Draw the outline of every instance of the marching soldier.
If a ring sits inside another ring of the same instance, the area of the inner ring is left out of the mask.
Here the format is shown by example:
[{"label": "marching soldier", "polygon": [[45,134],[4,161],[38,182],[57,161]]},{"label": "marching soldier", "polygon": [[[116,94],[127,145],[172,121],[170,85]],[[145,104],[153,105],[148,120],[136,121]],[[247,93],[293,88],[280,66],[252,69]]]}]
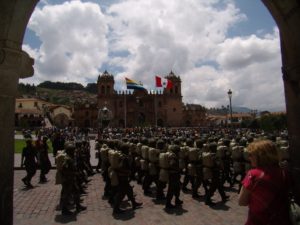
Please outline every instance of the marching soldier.
[{"label": "marching soldier", "polygon": [[66,156],[65,156],[61,171],[62,181],[61,203],[62,209],[62,215],[71,215],[73,214],[68,208],[69,201],[71,197],[72,196],[76,205],[76,211],[79,212],[83,210],[86,210],[86,207],[81,205],[80,202],[80,197],[79,188],[76,179],[76,168],[74,163],[74,159],[75,147],[73,144],[69,143],[68,142],[65,148]]},{"label": "marching soldier", "polygon": [[195,141],[196,146],[199,150],[198,160],[195,163],[196,171],[196,175],[194,181],[194,183],[192,189],[192,197],[195,199],[200,198],[200,195],[198,194],[198,190],[202,183],[206,192],[207,190],[207,185],[204,184],[203,179],[203,173],[202,156],[202,150],[204,142],[203,140],[199,139]]},{"label": "marching soldier", "polygon": [[124,212],[121,208],[120,210],[120,205],[122,201],[126,194],[131,203],[132,203],[132,208],[135,209],[141,206],[142,204],[143,203],[136,202],[135,198],[133,194],[133,189],[131,185],[130,184],[129,178],[130,174],[130,167],[128,157],[129,145],[124,143],[125,144],[121,144],[120,149],[122,153],[121,163],[120,164],[120,168],[115,170],[117,174],[118,179],[118,183],[117,190],[114,200],[114,204],[113,213],[115,214],[119,214]]},{"label": "marching soldier", "polygon": [[[182,186],[182,191],[188,191],[187,185],[189,184],[187,183],[191,183],[192,187],[192,190],[194,187],[194,177],[193,175],[189,173],[189,171],[187,167],[189,166],[187,165],[191,165],[195,163],[196,162],[195,160],[193,161],[190,160],[188,156],[187,159],[185,160],[187,160],[186,164],[184,180]],[[188,151],[192,148],[194,147],[194,143],[192,139],[188,138],[186,141],[186,146],[188,149]]]},{"label": "marching soldier", "polygon": [[[166,199],[165,195],[164,194],[164,188],[165,188],[167,183],[160,180],[158,175],[158,177],[157,178],[157,182],[156,199],[158,200],[162,200]],[[165,144],[163,140],[161,139],[159,139],[156,144],[156,148],[160,151],[161,154],[163,152],[165,148]],[[159,176],[161,168],[158,166],[158,170],[157,172]]]},{"label": "marching soldier", "polygon": [[[172,145],[171,147],[171,151],[174,153],[172,159],[170,159],[169,178],[169,182],[167,194],[166,199],[166,204],[165,208],[167,209],[171,209],[181,205],[184,204],[182,203],[184,202],[179,199],[180,195],[180,175],[179,160],[179,156],[178,156],[180,149],[179,145]],[[173,196],[175,196],[175,206],[171,203]]]},{"label": "marching soldier", "polygon": [[219,194],[220,194],[223,202],[225,202],[228,200],[228,196],[226,196],[223,185],[221,174],[221,166],[220,162],[216,156],[215,154],[217,149],[217,147],[216,143],[210,143],[208,146],[210,152],[213,153],[213,157],[214,163],[212,168],[212,175],[211,184],[207,196],[206,194],[205,204],[209,205],[213,205],[213,201],[212,203],[211,198],[213,196],[216,190],[218,190]]}]

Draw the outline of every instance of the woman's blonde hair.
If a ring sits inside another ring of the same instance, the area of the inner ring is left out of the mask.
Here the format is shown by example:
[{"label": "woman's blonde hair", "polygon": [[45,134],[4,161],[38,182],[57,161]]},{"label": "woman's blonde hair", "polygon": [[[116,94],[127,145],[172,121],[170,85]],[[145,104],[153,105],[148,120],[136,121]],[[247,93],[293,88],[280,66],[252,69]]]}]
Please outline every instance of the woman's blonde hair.
[{"label": "woman's blonde hair", "polygon": [[276,146],[272,141],[268,140],[257,140],[259,141],[252,142],[247,148],[251,156],[255,157],[257,161],[257,166],[263,167],[266,166],[278,165],[279,163],[279,157],[278,152]]}]

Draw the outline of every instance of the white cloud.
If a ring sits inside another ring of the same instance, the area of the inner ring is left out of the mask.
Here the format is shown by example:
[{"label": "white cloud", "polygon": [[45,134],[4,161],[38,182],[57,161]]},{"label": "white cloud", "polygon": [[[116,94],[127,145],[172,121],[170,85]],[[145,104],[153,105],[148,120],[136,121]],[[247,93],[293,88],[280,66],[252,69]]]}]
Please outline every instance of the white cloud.
[{"label": "white cloud", "polygon": [[71,1],[58,5],[46,5],[41,8],[36,8],[30,20],[28,27],[33,30],[40,39],[42,43],[39,49],[36,50],[35,61],[35,76],[31,79],[36,82],[40,82],[44,80],[62,81],[66,82],[70,81],[77,82],[86,83],[87,79],[93,77],[97,78],[99,65],[106,59],[108,51],[108,42],[106,38],[108,30],[104,15],[101,11],[99,5],[92,3],[83,3],[80,1]]},{"label": "white cloud", "polygon": [[[281,63],[278,31],[275,29],[273,33],[262,36],[228,37],[228,30],[239,25],[240,21],[246,21],[246,17],[234,4],[233,0],[222,1],[218,0],[153,0],[149,1],[137,0],[124,0],[119,2],[113,2],[109,5],[105,5],[105,14],[96,3],[83,3],[79,1],[72,1],[59,5],[47,5],[42,8],[36,9],[30,21],[29,28],[36,32],[42,43],[39,49],[32,50],[27,46],[23,46],[36,57],[36,76],[30,79],[39,81],[48,79],[86,83],[88,79],[95,80],[101,66],[106,65],[110,68],[123,68],[118,71],[108,71],[114,73],[117,87],[124,88],[124,76],[128,77],[143,83],[149,89],[154,88],[154,75],[166,75],[172,70],[182,78],[182,93],[184,102],[191,103],[197,103],[210,107],[228,104],[227,92],[230,87],[233,91],[233,105],[246,106],[258,109],[284,109],[284,99],[280,68]],[[125,54],[120,57],[120,51]]]}]

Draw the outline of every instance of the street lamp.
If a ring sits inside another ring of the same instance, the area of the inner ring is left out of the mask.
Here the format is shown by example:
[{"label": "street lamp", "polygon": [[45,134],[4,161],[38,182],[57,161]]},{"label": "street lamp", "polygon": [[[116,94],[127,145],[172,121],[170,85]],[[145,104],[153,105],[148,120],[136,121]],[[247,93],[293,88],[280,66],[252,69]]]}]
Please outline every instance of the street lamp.
[{"label": "street lamp", "polygon": [[230,122],[232,126],[232,102],[231,104],[232,92],[230,88],[227,93],[229,98],[230,108]]}]

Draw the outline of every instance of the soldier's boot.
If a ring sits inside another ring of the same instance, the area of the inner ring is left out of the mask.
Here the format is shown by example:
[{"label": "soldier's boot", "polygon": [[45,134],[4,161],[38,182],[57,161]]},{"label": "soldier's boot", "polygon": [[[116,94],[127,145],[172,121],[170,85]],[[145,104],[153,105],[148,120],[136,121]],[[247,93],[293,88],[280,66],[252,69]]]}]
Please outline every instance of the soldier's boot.
[{"label": "soldier's boot", "polygon": [[173,209],[176,207],[172,204],[170,204],[172,203],[167,201],[167,202],[165,206],[166,209]]},{"label": "soldier's boot", "polygon": [[80,204],[77,204],[76,207],[76,211],[78,212],[83,211],[87,209],[87,207]]},{"label": "soldier's boot", "polygon": [[221,197],[222,199],[223,204],[224,203],[228,201],[229,197],[230,196],[225,195]]},{"label": "soldier's boot", "polygon": [[126,211],[121,209],[118,207],[114,207],[113,212],[113,214],[121,214],[125,212]]},{"label": "soldier's boot", "polygon": [[215,203],[211,201],[211,197],[209,196],[205,196],[205,204],[211,206],[215,205]]},{"label": "soldier's boot", "polygon": [[132,209],[135,209],[140,207],[144,204],[141,202],[136,202],[134,199],[132,202]]},{"label": "soldier's boot", "polygon": [[27,177],[23,177],[25,178],[22,178],[23,183],[27,186],[28,186],[28,182]]},{"label": "soldier's boot", "polygon": [[199,199],[201,197],[197,192],[193,192],[192,197],[192,198],[197,199]]},{"label": "soldier's boot", "polygon": [[65,207],[63,207],[62,210],[62,215],[67,216],[73,215],[73,212],[72,212]]},{"label": "soldier's boot", "polygon": [[182,205],[183,203],[183,201],[178,198],[176,198],[175,201],[175,205],[178,206]]},{"label": "soldier's boot", "polygon": [[190,180],[188,175],[185,175],[184,178],[182,185],[182,191],[185,192],[189,191],[189,188],[188,190],[187,186]]},{"label": "soldier's boot", "polygon": [[173,195],[168,193],[166,197],[167,201],[166,199],[166,203],[165,208],[168,209],[174,209],[175,207],[172,203],[171,205],[172,196]]}]

